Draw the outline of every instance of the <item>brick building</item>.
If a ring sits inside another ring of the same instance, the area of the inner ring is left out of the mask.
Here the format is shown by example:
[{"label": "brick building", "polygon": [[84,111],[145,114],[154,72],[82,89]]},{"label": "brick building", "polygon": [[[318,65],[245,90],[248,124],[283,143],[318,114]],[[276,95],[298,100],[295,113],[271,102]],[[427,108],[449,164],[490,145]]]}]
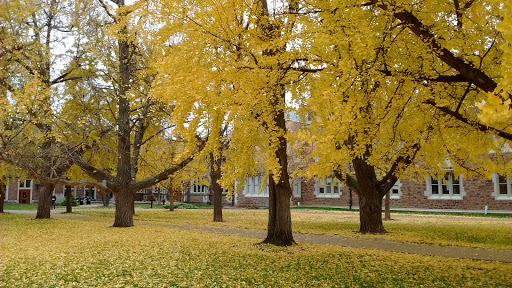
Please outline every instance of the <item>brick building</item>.
[{"label": "brick building", "polygon": [[[390,191],[391,207],[409,209],[445,209],[468,210],[484,210],[486,205],[490,211],[512,211],[512,196],[511,177],[494,174],[491,179],[462,179],[462,175],[455,180],[450,171],[446,173],[444,181],[427,176],[423,182],[416,182],[400,179]],[[307,180],[297,177],[290,182],[293,192],[292,202],[293,206],[314,206],[351,207],[358,208],[358,195],[341,183],[332,178]],[[268,206],[268,186],[259,194],[262,178],[254,176],[249,178],[237,196],[237,205],[245,207],[261,207]]]},{"label": "brick building", "polygon": [[[10,178],[6,190],[5,201],[12,203],[25,203],[23,204],[37,203],[39,198],[40,183],[36,180],[32,179],[28,179]],[[85,185],[86,186],[73,187],[71,188],[72,194],[75,197],[89,196],[94,201],[103,201],[104,197],[107,197],[101,192],[97,191],[96,187]],[[60,203],[65,198],[64,193],[64,185],[55,185],[54,193],[57,198],[57,203]]]}]

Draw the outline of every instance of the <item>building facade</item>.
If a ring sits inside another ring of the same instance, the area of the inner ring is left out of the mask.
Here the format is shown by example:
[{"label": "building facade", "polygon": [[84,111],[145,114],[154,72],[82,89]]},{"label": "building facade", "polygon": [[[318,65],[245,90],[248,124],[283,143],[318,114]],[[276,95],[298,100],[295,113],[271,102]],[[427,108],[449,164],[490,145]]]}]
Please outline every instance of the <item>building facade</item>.
[{"label": "building facade", "polygon": [[[455,177],[448,171],[443,179],[437,179],[427,176],[423,182],[416,182],[402,179],[397,182],[390,191],[390,202],[392,208],[412,209],[444,209],[467,210],[484,210],[487,205],[488,211],[507,211],[512,212],[512,188],[510,176],[494,174],[490,179],[463,179],[462,175]],[[353,208],[358,208],[358,199],[357,194],[339,181],[333,178],[319,179],[314,178],[309,180],[297,176],[290,183],[293,195],[291,201],[293,206],[323,206]],[[239,191],[236,202],[238,206],[255,208],[268,206],[268,186],[261,188],[262,178],[255,176],[249,178]]]}]

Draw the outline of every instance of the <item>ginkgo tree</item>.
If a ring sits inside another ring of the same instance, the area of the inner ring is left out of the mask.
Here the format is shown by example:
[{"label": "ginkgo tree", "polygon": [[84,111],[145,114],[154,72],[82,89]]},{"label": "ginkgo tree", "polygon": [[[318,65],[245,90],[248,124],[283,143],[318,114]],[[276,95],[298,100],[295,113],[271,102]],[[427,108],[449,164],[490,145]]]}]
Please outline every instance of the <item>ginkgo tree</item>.
[{"label": "ginkgo tree", "polygon": [[[305,25],[311,34],[310,59],[324,62],[299,92],[313,116],[313,123],[303,135],[316,148],[311,156],[318,160],[308,171],[309,176],[333,173],[358,194],[360,210],[360,232],[375,233],[385,232],[381,218],[382,198],[399,177],[421,178],[424,173],[443,176],[447,158],[451,162],[453,169],[466,175],[482,174],[488,175],[499,166],[485,155],[492,150],[500,154],[506,153],[492,135],[507,138],[507,131],[481,125],[468,126],[478,120],[463,121],[448,111],[449,107],[465,118],[477,119],[476,107],[486,96],[478,89],[493,89],[485,87],[494,81],[484,74],[498,75],[500,52],[495,46],[501,40],[493,25],[482,27],[475,24],[480,14],[476,14],[472,24],[479,31],[472,46],[466,47],[467,33],[456,28],[459,11],[448,4],[433,4],[420,13],[430,25],[434,20],[442,28],[451,27],[444,39],[450,39],[460,53],[479,59],[480,69],[465,64],[468,60],[461,56],[455,56],[448,50],[440,52],[440,45],[431,38],[433,34],[411,17],[404,4],[399,10],[377,1],[362,4],[357,1],[347,1],[343,3],[320,2],[311,2],[307,14],[316,16],[306,18]],[[495,25],[498,18],[493,18],[497,7],[489,7],[489,13],[483,17]],[[312,68],[319,67],[317,62],[310,64]],[[419,7],[427,6],[422,4],[412,4]]]},{"label": "ginkgo tree", "polygon": [[[172,130],[180,116],[176,116],[174,105],[163,104],[149,97],[155,76],[148,64],[155,51],[147,37],[151,27],[146,26],[151,19],[149,3],[138,2],[131,5],[125,5],[124,1],[109,2],[99,1],[100,8],[109,19],[106,23],[107,46],[102,47],[106,53],[98,60],[104,68],[101,79],[94,84],[98,88],[99,98],[95,102],[98,118],[94,119],[96,133],[81,133],[85,137],[75,144],[75,148],[66,150],[73,162],[92,180],[91,185],[95,186],[106,193],[114,193],[116,209],[113,227],[133,227],[134,195],[137,191],[158,184],[187,165],[204,146],[204,142],[197,133],[197,123],[178,123],[182,126],[188,126],[179,132],[186,132],[181,138],[189,145],[174,145],[177,132]],[[59,183],[73,184],[73,181],[65,181],[54,179]],[[80,153],[83,146],[90,152]],[[88,114],[84,114],[85,121],[89,121]]]},{"label": "ginkgo tree", "polygon": [[[85,29],[90,20],[95,16],[89,5],[91,1],[3,1],[1,12],[1,53],[2,71],[0,77],[1,90],[6,92],[2,119],[2,128],[0,135],[2,139],[1,156],[3,160],[26,170],[28,174],[38,179],[44,178],[63,177],[72,164],[69,158],[63,154],[57,143],[58,136],[62,130],[58,126],[59,118],[68,111],[59,109],[59,104],[66,100],[67,95],[61,94],[63,84],[69,81],[86,78],[94,71],[94,65],[86,51],[93,44],[84,41],[83,37],[92,37],[94,29]],[[42,182],[39,198],[36,218],[50,218],[50,198],[55,187],[52,183]]]},{"label": "ginkgo tree", "polygon": [[[287,49],[297,31],[292,12],[298,8],[295,1],[279,1],[279,6],[269,8],[267,1],[205,1],[200,3],[184,1],[162,1],[161,13],[163,26],[158,33],[157,40],[169,44],[157,65],[158,76],[156,81],[159,89],[155,89],[155,97],[171,102],[189,100],[188,105],[175,106],[181,115],[212,115],[211,120],[223,114],[233,128],[229,136],[230,146],[225,151],[226,161],[223,166],[221,183],[223,187],[233,187],[237,183],[243,183],[248,176],[263,173],[269,186],[269,216],[267,236],[264,242],[279,245],[294,245],[291,227],[290,198],[292,194],[289,182],[285,117],[286,108],[285,98],[286,86],[298,79],[300,73],[293,69],[299,52],[297,48]],[[211,121],[206,125],[214,132],[220,130],[219,122]],[[215,141],[210,141],[210,147],[215,147]]]}]

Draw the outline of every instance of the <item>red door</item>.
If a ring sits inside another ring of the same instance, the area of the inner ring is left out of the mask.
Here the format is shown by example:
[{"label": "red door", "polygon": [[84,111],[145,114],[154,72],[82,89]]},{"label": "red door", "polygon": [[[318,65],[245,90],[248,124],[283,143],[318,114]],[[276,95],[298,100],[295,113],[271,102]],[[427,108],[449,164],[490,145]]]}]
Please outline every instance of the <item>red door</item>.
[{"label": "red door", "polygon": [[30,196],[31,190],[29,189],[20,189],[19,192],[19,203],[28,204],[30,203]]}]

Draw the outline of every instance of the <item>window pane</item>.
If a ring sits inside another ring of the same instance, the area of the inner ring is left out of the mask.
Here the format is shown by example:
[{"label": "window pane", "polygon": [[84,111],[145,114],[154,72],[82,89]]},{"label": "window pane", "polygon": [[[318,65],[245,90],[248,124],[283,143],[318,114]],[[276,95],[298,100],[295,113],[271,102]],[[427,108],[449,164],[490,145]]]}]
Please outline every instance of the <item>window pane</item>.
[{"label": "window pane", "polygon": [[454,184],[453,187],[453,192],[454,196],[456,193],[457,195],[460,194],[460,185],[458,184]]},{"label": "window pane", "polygon": [[24,181],[20,181],[19,183],[19,187],[22,188],[24,187]]},{"label": "window pane", "polygon": [[26,180],[26,181],[25,185],[26,183],[25,187],[28,188],[31,186],[31,180]]},{"label": "window pane", "polygon": [[432,194],[439,194],[439,188],[437,179],[435,179],[431,177],[431,184],[432,182],[431,188]]},{"label": "window pane", "polygon": [[444,184],[442,186],[442,194],[449,194],[449,192],[448,183]]},{"label": "window pane", "polygon": [[324,187],[320,187],[319,189],[319,193],[322,194],[324,194]]},{"label": "window pane", "polygon": [[334,185],[333,188],[335,194],[338,194],[339,193],[338,189],[339,191],[338,185]]},{"label": "window pane", "polygon": [[394,188],[391,190],[391,194],[399,194],[399,192],[398,188]]},{"label": "window pane", "polygon": [[498,175],[498,180],[499,184],[506,184],[507,182],[507,177],[502,175]]},{"label": "window pane", "polygon": [[331,184],[326,184],[325,187],[325,191],[327,194],[331,194],[332,192],[331,193],[332,189],[331,191],[332,187],[331,189]]},{"label": "window pane", "polygon": [[500,182],[499,187],[499,194],[501,195],[505,195],[509,194],[507,192],[507,185],[506,183],[502,184]]}]

